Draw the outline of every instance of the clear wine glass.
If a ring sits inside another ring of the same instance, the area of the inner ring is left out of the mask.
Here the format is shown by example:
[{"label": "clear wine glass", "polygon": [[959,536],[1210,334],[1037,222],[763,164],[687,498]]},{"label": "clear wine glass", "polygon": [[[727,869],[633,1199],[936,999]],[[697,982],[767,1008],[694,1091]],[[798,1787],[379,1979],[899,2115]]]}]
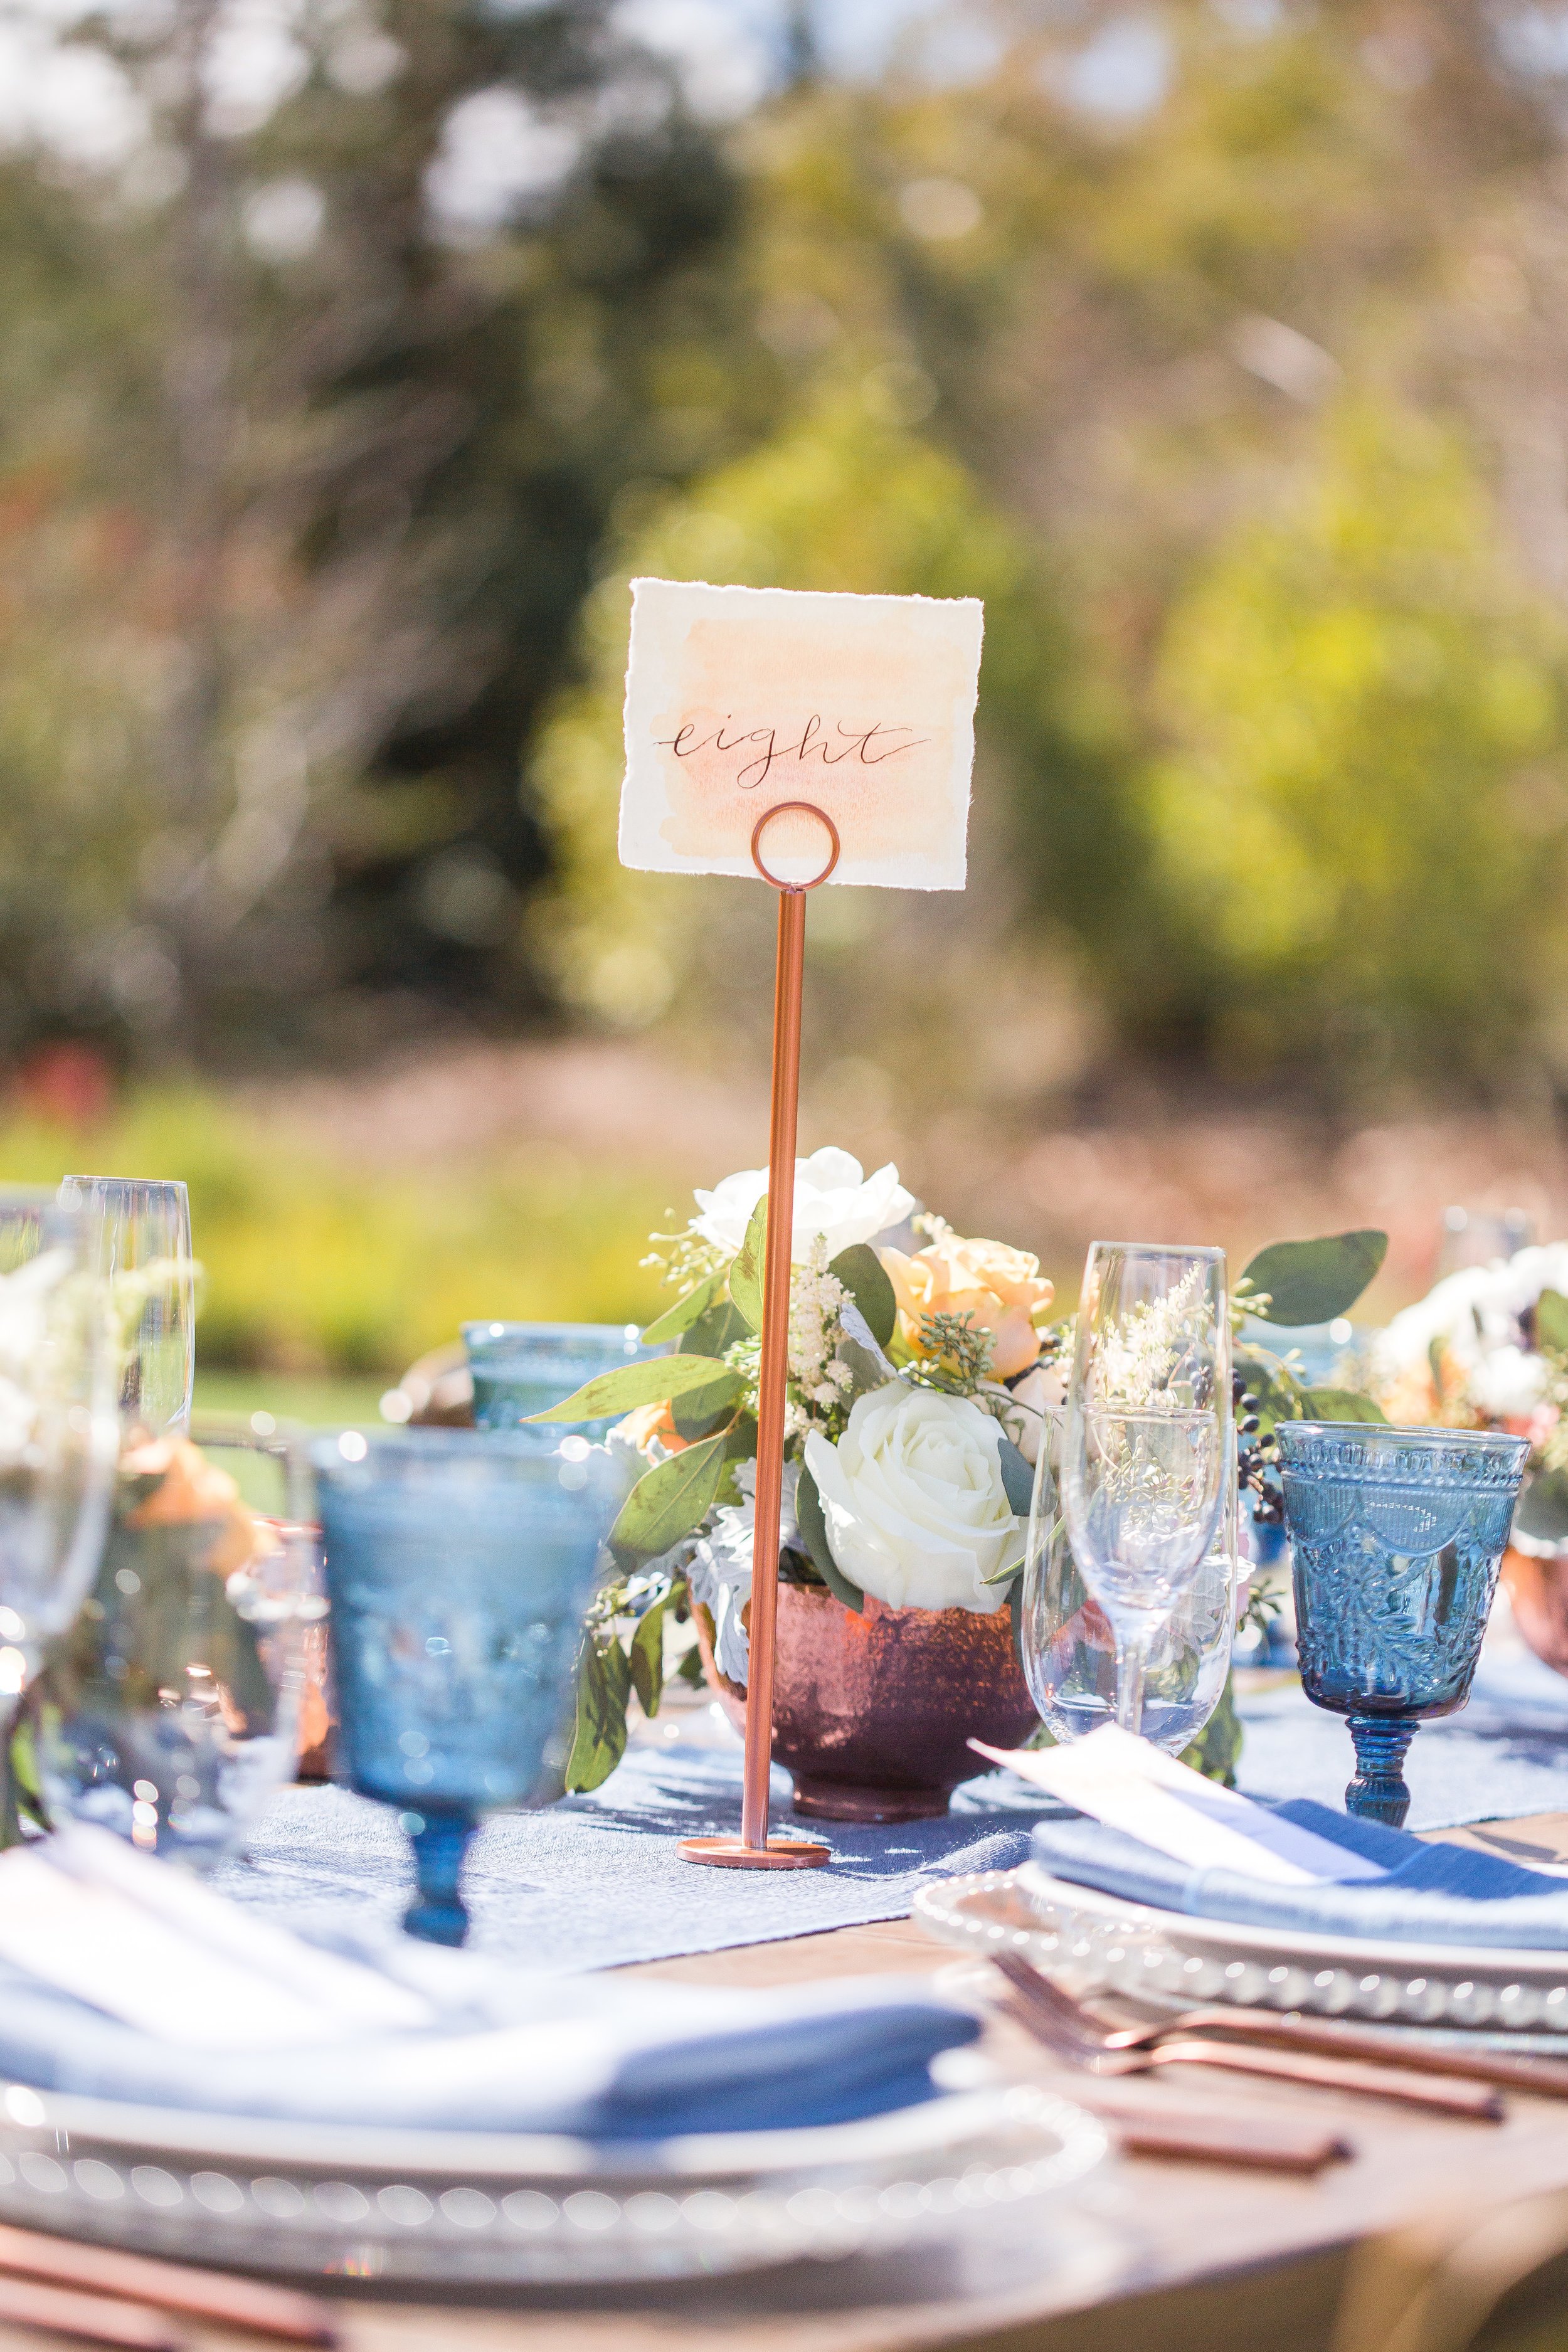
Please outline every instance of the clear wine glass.
[{"label": "clear wine glass", "polygon": [[[1061,1460],[1066,1409],[1049,1407],[1044,1417],[1028,1529],[1019,1626],[1020,1656],[1032,1697],[1046,1726],[1058,1742],[1072,1742],[1115,1717],[1117,1682],[1114,1636],[1108,1617],[1086,1588],[1073,1556],[1061,1507]],[[1223,1696],[1230,1662],[1241,1570],[1237,1523],[1237,1470],[1233,1453],[1225,1497],[1210,1546],[1194,1577],[1152,1639],[1144,1682],[1142,1735],[1174,1755],[1199,1740]]]},{"label": "clear wine glass", "polygon": [[1222,1250],[1096,1242],[1089,1248],[1079,1309],[1063,1454],[1062,1499],[1068,1538],[1082,1580],[1110,1625],[1116,1666],[1116,1720],[1124,1729],[1141,1731],[1151,1646],[1194,1581],[1211,1547],[1225,1493],[1226,1464],[1234,1449],[1226,1260]]},{"label": "clear wine glass", "polygon": [[120,1405],[131,1440],[188,1431],[194,1382],[195,1273],[187,1188],[183,1181],[72,1175],[60,1183],[60,1200],[81,1209],[95,1239],[97,1269],[110,1285],[110,1303],[120,1319],[126,1352],[121,1374]]},{"label": "clear wine glass", "polygon": [[[67,1636],[53,1648],[33,1717],[33,1754],[45,1808],[51,1822],[85,1821],[199,1870],[214,1867],[243,1843],[256,1816],[296,1769],[305,1638],[325,1617],[316,1530],[300,1524],[288,1445],[250,1432],[210,1429],[200,1435],[210,1481],[171,1511],[146,1498],[130,1456],[97,1578]],[[274,1488],[284,1511],[247,1521],[236,1505],[240,1484]]]},{"label": "clear wine glass", "polygon": [[104,1542],[118,1453],[114,1350],[94,1261],[93,1236],[80,1211],[43,1188],[0,1188],[0,1732],[5,1741],[22,1692],[37,1669],[47,1646],[69,1625],[91,1584]]}]

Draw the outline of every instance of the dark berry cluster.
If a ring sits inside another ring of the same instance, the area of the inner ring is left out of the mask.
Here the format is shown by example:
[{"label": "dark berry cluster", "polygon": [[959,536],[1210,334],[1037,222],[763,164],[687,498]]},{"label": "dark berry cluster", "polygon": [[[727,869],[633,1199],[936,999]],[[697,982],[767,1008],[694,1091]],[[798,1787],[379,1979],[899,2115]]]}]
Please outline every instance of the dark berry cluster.
[{"label": "dark berry cluster", "polygon": [[1233,1400],[1236,1407],[1238,1450],[1238,1479],[1241,1488],[1253,1496],[1253,1517],[1258,1525],[1281,1526],[1284,1518],[1283,1497],[1278,1465],[1273,1458],[1276,1443],[1272,1431],[1259,1435],[1258,1399],[1246,1389],[1243,1373],[1233,1371]]}]

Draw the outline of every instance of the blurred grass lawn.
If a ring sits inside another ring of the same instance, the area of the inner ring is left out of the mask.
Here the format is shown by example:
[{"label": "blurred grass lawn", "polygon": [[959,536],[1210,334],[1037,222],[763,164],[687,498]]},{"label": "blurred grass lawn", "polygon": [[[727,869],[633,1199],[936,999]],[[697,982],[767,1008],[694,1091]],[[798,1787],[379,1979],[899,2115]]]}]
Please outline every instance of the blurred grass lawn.
[{"label": "blurred grass lawn", "polygon": [[[165,1087],[134,1095],[110,1121],[86,1135],[26,1117],[0,1125],[0,1181],[54,1181],[66,1172],[184,1179],[190,1188],[195,1252],[206,1272],[197,1333],[198,1405],[314,1420],[374,1416],[380,1393],[408,1363],[474,1318],[647,1321],[662,1305],[656,1275],[640,1267],[649,1232],[663,1223],[672,1188],[656,1165],[615,1169],[558,1147],[385,1173],[312,1148],[204,1089]],[[256,1374],[254,1384],[214,1376]]]}]

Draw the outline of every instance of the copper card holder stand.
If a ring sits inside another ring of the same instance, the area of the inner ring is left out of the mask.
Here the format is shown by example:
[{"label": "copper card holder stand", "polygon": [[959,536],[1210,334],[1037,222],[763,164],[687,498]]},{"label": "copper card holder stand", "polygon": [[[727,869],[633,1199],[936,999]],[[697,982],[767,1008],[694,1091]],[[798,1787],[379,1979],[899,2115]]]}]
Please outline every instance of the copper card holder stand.
[{"label": "copper card holder stand", "polygon": [[[682,1838],[677,1853],[689,1862],[731,1868],[796,1869],[818,1866],[831,1859],[828,1847],[811,1839],[769,1835],[772,1722],[786,1391],[806,894],[829,878],[840,857],[840,837],[832,818],[811,803],[781,802],[761,814],[752,833],[751,856],[758,873],[778,894],[768,1200],[760,1365],[752,1573],[741,1834]],[[814,818],[826,829],[831,846],[826,866],[807,882],[788,882],[771,871],[762,856],[762,836],[773,819],[792,813]]]}]

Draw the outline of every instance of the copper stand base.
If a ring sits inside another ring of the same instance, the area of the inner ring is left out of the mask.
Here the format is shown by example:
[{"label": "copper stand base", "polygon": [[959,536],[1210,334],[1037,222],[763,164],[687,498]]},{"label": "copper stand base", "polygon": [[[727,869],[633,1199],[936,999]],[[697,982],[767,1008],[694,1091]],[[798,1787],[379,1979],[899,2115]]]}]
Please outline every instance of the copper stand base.
[{"label": "copper stand base", "polygon": [[738,1834],[682,1838],[677,1847],[679,1857],[689,1862],[724,1867],[766,1869],[805,1869],[826,1864],[830,1859],[830,1849],[811,1840],[771,1835],[765,1848],[747,1845]]}]

